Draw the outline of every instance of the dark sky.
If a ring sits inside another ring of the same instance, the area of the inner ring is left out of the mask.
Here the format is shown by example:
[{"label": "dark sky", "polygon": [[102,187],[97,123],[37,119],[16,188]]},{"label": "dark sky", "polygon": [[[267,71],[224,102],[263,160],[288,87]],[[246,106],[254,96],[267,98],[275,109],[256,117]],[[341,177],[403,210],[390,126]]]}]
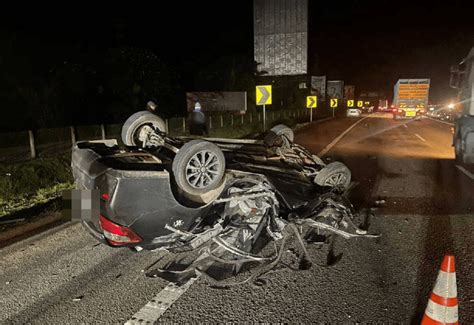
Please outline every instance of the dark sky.
[{"label": "dark sky", "polygon": [[[455,94],[448,87],[450,65],[460,60],[474,44],[474,11],[470,8],[470,2],[444,1],[417,2],[393,1],[360,1],[350,0],[328,1],[310,0],[309,60],[310,73],[325,74],[331,79],[343,79],[349,84],[355,84],[357,89],[390,91],[398,78],[427,77],[432,79],[432,101],[446,101]],[[129,2],[121,7],[112,3],[100,8],[95,4],[81,2],[48,8],[39,6],[26,10],[22,8],[1,11],[0,33],[25,43],[21,55],[28,57],[46,57],[52,60],[73,60],[84,53],[114,46],[134,46],[151,48],[169,63],[181,67],[189,77],[201,66],[209,64],[225,55],[236,55],[253,58],[253,13],[252,0],[230,1],[175,1],[171,2],[157,1],[141,4],[137,2]]]}]

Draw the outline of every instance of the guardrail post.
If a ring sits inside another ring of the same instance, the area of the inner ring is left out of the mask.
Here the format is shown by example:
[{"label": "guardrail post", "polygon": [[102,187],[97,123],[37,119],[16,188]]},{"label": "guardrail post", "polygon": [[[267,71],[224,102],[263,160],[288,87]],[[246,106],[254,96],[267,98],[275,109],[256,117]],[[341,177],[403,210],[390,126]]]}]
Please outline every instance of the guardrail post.
[{"label": "guardrail post", "polygon": [[29,137],[30,148],[31,154],[31,158],[36,158],[36,152],[35,143],[34,134],[32,130],[30,130],[28,131]]},{"label": "guardrail post", "polygon": [[182,121],[182,129],[184,133],[186,130],[185,116],[184,118],[183,116]]},{"label": "guardrail post", "polygon": [[258,119],[259,123],[261,121],[261,117],[259,112],[258,114]]},{"label": "guardrail post", "polygon": [[209,116],[209,129],[213,128],[212,127],[212,116]]},{"label": "guardrail post", "polygon": [[249,114],[249,120],[251,124],[252,122],[252,113]]},{"label": "guardrail post", "polygon": [[276,120],[275,119],[274,115],[274,111],[272,111],[272,121]]},{"label": "guardrail post", "polygon": [[167,119],[165,119],[166,131],[166,133],[169,133],[169,120]]},{"label": "guardrail post", "polygon": [[234,123],[234,121],[232,113],[231,116],[231,127]]},{"label": "guardrail post", "polygon": [[244,116],[245,115],[241,114],[241,124],[244,124]]},{"label": "guardrail post", "polygon": [[102,140],[105,140],[106,138],[105,128],[104,124],[101,124],[101,136]]},{"label": "guardrail post", "polygon": [[220,115],[220,123],[221,129],[223,126],[223,117],[224,116]]},{"label": "guardrail post", "polygon": [[76,141],[75,127],[74,126],[70,126],[70,130],[71,138],[72,145],[74,145]]}]

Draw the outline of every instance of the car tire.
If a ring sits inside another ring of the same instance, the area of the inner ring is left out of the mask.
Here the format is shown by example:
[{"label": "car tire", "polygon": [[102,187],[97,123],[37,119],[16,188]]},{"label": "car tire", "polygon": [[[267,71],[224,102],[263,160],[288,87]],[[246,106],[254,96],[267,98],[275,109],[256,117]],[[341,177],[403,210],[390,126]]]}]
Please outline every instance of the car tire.
[{"label": "car tire", "polygon": [[345,190],[348,190],[351,180],[351,173],[347,166],[340,162],[332,162],[321,169],[314,179],[314,183],[320,186],[327,187],[340,187]]},{"label": "car tire", "polygon": [[279,124],[271,128],[265,136],[263,141],[267,146],[271,147],[279,144],[281,137],[282,136],[286,137],[290,142],[293,142],[294,138],[294,133],[292,129],[287,126],[283,124]]},{"label": "car tire", "polygon": [[175,182],[179,190],[187,199],[197,203],[203,203],[207,204],[218,197],[223,188],[225,171],[225,157],[221,149],[216,145],[210,142],[201,140],[192,140],[181,147],[173,160],[172,167]]},{"label": "car tire", "polygon": [[163,132],[166,132],[166,124],[161,118],[154,114],[148,111],[139,111],[130,116],[125,122],[122,127],[121,133],[121,137],[124,144],[128,146],[136,146],[140,145],[138,142],[138,132],[140,128],[146,125],[151,125]]}]

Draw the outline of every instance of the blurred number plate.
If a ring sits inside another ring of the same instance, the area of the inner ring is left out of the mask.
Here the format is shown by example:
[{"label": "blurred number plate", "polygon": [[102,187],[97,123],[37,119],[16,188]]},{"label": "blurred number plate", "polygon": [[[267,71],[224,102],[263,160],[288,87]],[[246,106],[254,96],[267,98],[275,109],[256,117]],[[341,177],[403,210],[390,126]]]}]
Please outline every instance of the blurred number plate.
[{"label": "blurred number plate", "polygon": [[407,117],[411,117],[416,116],[416,112],[414,111],[407,111],[406,114]]}]

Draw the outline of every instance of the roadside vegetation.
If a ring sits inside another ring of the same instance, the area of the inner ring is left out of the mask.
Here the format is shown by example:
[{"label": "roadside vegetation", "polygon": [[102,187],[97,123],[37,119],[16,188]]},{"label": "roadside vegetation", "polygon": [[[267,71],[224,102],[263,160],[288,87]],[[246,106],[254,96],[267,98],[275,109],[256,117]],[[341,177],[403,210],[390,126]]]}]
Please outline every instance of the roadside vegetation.
[{"label": "roadside vegetation", "polygon": [[70,168],[70,154],[64,154],[54,157],[46,158],[42,158],[21,162],[0,164],[0,217],[40,204],[45,203],[60,196],[62,190],[71,188],[73,185],[73,180]]}]

